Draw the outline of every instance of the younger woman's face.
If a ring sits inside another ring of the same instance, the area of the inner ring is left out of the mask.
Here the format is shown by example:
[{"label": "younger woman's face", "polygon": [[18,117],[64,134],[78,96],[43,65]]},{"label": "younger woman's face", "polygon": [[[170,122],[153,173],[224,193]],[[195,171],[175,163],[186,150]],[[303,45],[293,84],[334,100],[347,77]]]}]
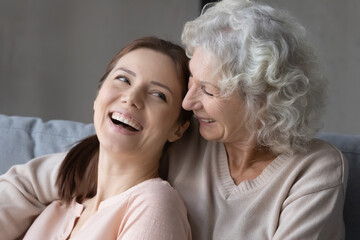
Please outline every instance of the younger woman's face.
[{"label": "younger woman's face", "polygon": [[164,144],[168,141],[174,141],[181,137],[184,130],[182,124],[178,120],[181,108],[183,84],[183,80],[179,78],[173,62],[168,56],[159,52],[145,48],[141,48],[132,51],[120,58],[115,66],[104,81],[96,99],[94,103],[94,123],[97,135],[100,143],[100,147],[112,152],[126,154],[146,154],[147,157],[161,153]]}]

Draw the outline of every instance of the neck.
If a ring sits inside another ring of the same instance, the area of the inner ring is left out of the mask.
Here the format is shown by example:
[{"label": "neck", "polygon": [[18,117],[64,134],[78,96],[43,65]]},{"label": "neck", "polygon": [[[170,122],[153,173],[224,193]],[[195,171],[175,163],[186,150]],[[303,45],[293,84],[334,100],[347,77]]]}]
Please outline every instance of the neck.
[{"label": "neck", "polygon": [[233,179],[235,184],[237,185],[242,181],[254,179],[261,174],[264,169],[276,158],[276,155],[271,152],[268,148],[262,148],[257,145],[256,141],[250,141],[252,142],[230,143],[225,143],[226,152],[227,152],[229,168],[230,174]]},{"label": "neck", "polygon": [[94,196],[96,209],[102,201],[119,194],[136,185],[142,182],[152,178],[158,177],[158,169],[160,156],[137,156],[136,154],[132,156],[124,156],[124,154],[110,154],[100,148],[99,154],[98,169],[97,192],[95,198]]}]

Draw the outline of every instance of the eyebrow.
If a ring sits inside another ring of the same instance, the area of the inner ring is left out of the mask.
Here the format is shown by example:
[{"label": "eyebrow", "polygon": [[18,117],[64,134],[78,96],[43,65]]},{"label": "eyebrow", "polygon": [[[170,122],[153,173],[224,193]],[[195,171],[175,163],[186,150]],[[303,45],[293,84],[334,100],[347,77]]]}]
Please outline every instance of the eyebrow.
[{"label": "eyebrow", "polygon": [[200,83],[205,85],[209,85],[219,90],[220,90],[220,87],[215,84],[211,83],[212,82],[203,81],[199,81]]},{"label": "eyebrow", "polygon": [[[217,85],[210,82],[199,80],[199,81],[201,84],[210,85],[219,90],[220,90],[220,87]],[[193,77],[193,75],[190,69],[190,65],[189,68],[190,76]]]},{"label": "eyebrow", "polygon": [[151,81],[150,83],[153,83],[151,84],[156,85],[165,89],[167,89],[173,96],[173,93],[169,87],[159,82],[155,81]]},{"label": "eyebrow", "polygon": [[121,67],[117,69],[124,71],[129,74],[135,77],[136,77],[136,73],[128,69]]},{"label": "eyebrow", "polygon": [[[169,87],[159,82],[155,81],[151,81],[150,83],[152,83],[152,84],[163,88],[167,90],[173,95],[173,93]],[[117,69],[120,70],[121,70],[135,77],[136,77],[136,73],[128,69],[121,67]]]}]

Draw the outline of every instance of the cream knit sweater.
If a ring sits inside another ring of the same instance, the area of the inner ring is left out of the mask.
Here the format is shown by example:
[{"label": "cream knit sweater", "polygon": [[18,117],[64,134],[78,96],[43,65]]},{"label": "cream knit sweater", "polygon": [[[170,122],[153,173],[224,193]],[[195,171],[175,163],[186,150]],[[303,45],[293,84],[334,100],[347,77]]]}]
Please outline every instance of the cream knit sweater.
[{"label": "cream knit sweater", "polygon": [[222,143],[205,141],[198,133],[198,129],[191,129],[182,140],[174,144],[170,150],[168,157],[170,156],[168,181],[177,189],[187,206],[194,239],[206,240],[210,239],[227,240],[241,239],[246,240],[260,240],[271,239],[275,240],[294,239],[314,239],[333,240],[344,239],[343,209],[347,176],[347,163],[339,151],[329,144],[317,139],[313,140],[310,150],[306,153],[293,156],[281,155],[268,165],[256,179],[235,185],[230,175],[229,170],[226,151]]}]

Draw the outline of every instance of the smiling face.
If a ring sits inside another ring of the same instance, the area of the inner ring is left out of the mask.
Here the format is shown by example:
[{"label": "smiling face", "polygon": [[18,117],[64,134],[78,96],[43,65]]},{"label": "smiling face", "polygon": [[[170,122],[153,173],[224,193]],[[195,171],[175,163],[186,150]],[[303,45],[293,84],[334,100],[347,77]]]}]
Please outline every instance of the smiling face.
[{"label": "smiling face", "polygon": [[218,86],[219,79],[221,79],[219,74],[215,75],[213,73],[217,66],[216,59],[211,53],[204,50],[200,47],[196,47],[195,49],[189,65],[191,74],[189,81],[188,91],[183,101],[182,107],[187,110],[192,110],[194,114],[199,121],[200,125],[200,132],[203,137],[208,140],[214,140],[224,142],[231,142],[244,141],[248,140],[249,133],[245,126],[245,111],[244,102],[238,91],[235,90],[229,97],[222,97],[220,94],[220,89]]},{"label": "smiling face", "polygon": [[183,84],[183,80],[178,76],[173,61],[166,55],[150,49],[145,48],[141,48],[132,51],[121,57],[103,82],[96,99],[94,103],[94,123],[96,131],[100,144],[100,151],[102,149],[116,153],[129,154],[145,154],[149,156],[159,155],[166,141],[174,141],[181,137],[184,130],[182,125],[178,120],[181,107]]}]

